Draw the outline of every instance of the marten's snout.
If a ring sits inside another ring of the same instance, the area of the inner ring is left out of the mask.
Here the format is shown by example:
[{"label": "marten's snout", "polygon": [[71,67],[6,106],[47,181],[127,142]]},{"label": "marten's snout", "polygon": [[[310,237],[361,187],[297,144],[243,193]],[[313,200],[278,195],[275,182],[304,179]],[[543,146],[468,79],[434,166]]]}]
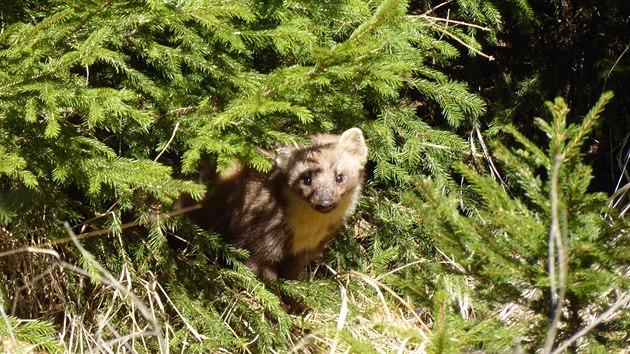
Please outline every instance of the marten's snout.
[{"label": "marten's snout", "polygon": [[314,192],[309,201],[311,206],[316,210],[323,213],[327,213],[331,211],[336,207],[336,203],[334,199],[334,192],[330,190],[321,190]]},{"label": "marten's snout", "polygon": [[319,203],[320,204],[315,205],[315,209],[320,212],[326,213],[331,211],[334,207],[333,203],[329,200],[324,200]]}]

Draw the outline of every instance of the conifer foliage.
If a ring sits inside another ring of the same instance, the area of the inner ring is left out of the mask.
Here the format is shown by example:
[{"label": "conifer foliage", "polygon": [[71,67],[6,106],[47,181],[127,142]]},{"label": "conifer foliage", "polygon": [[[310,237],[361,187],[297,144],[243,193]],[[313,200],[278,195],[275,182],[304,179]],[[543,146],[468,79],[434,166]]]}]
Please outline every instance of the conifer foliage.
[{"label": "conifer foliage", "polygon": [[[291,347],[312,324],[294,322],[283,310],[274,291],[254,278],[237,260],[245,255],[227,248],[213,235],[186,237],[199,232],[183,218],[155,217],[152,208],[165,209],[182,192],[199,199],[205,187],[177,177],[193,176],[206,164],[215,162],[219,171],[238,159],[258,169],[268,170],[273,164],[258,148],[272,149],[277,142],[287,143],[314,132],[340,131],[351,126],[361,126],[374,142],[375,180],[386,185],[407,185],[412,175],[428,172],[446,180],[449,161],[465,152],[466,146],[455,134],[433,128],[415,116],[415,107],[431,100],[452,127],[460,126],[484,113],[484,101],[468,91],[464,83],[451,80],[439,70],[460,52],[455,44],[480,51],[475,32],[463,25],[443,26],[428,3],[422,15],[408,15],[406,1],[350,1],[328,2],[290,1],[124,1],[100,0],[89,2],[62,1],[15,4],[2,10],[0,42],[0,169],[3,254],[3,269],[19,268],[42,269],[24,278],[5,271],[9,286],[3,290],[14,304],[10,314],[28,318],[49,318],[59,303],[64,304],[65,320],[75,324],[76,333],[97,333],[95,339],[61,333],[69,351],[96,343],[104,350],[127,345],[124,335],[150,337],[144,344],[147,351],[164,350],[163,339],[168,336],[170,348],[247,350]],[[321,310],[330,290],[330,284],[319,287],[287,286],[281,290]],[[452,8],[453,14],[496,13],[488,1],[467,8],[474,1],[462,1]],[[167,234],[185,241],[186,253],[168,248]],[[132,312],[141,303],[159,304],[159,313]],[[72,244],[69,234],[78,234],[85,246],[85,252]],[[498,22],[482,15],[480,25],[498,26]],[[410,100],[400,95],[408,90],[423,98]],[[155,330],[155,323],[168,323],[168,329]],[[216,258],[234,267],[217,267]],[[61,222],[69,221],[73,231],[63,229]],[[96,282],[86,287],[84,276]],[[404,227],[409,236],[411,224]]]},{"label": "conifer foliage", "polygon": [[[510,331],[498,330],[492,339],[478,334],[474,341],[463,343],[452,339],[460,337],[462,328],[452,322],[444,315],[440,318],[442,331],[434,334],[440,337],[434,341],[450,351],[472,349],[471,344],[486,349],[512,350],[521,345],[529,352],[541,347],[547,353],[579,348],[583,352],[623,349],[627,343],[628,317],[615,311],[627,305],[629,298],[627,222],[607,207],[608,198],[601,193],[589,192],[588,187],[592,177],[592,169],[584,164],[581,152],[588,135],[598,123],[598,118],[604,106],[613,96],[606,92],[579,124],[567,125],[568,108],[561,98],[548,103],[552,121],[537,119],[536,123],[548,138],[548,148],[542,149],[510,125],[505,128],[520,146],[511,148],[497,142],[493,150],[509,182],[505,186],[489,176],[480,175],[460,162],[456,168],[480,202],[475,215],[471,217],[460,214],[458,195],[444,198],[435,182],[419,183],[419,191],[425,201],[417,209],[447,263],[446,267],[450,272],[436,285],[443,293],[463,295],[472,302],[467,306],[456,303],[456,296],[443,296],[441,312],[457,311],[470,307],[472,321],[464,327],[469,331],[484,331],[510,324]],[[444,218],[434,219],[433,208]]]},{"label": "conifer foliage", "polygon": [[[539,125],[552,137],[551,155],[543,152],[513,128],[506,128],[525,149],[516,151],[497,143],[495,149],[509,176],[509,190],[477,172],[487,157],[470,148],[484,143],[478,129],[487,104],[465,84],[448,76],[449,64],[463,53],[487,58],[480,43],[495,44],[502,18],[492,1],[461,0],[444,3],[358,0],[338,1],[97,0],[84,2],[59,0],[14,2],[0,8],[0,272],[3,284],[0,294],[4,323],[0,325],[0,336],[18,346],[50,351],[166,352],[371,351],[387,351],[460,348],[514,348],[514,328],[486,315],[508,301],[527,308],[534,323],[522,340],[531,347],[545,344],[533,331],[559,328],[549,342],[557,345],[628,285],[618,271],[624,260],[600,250],[602,240],[612,249],[623,240],[615,213],[601,219],[602,195],[588,194],[589,169],[579,159],[579,147],[600,109],[588,115],[583,127],[563,126],[563,104],[553,105],[556,121]],[[221,171],[237,160],[266,172],[274,163],[262,149],[272,151],[278,143],[291,143],[317,132],[339,132],[353,126],[360,126],[368,139],[370,158],[369,180],[358,213],[319,266],[309,269],[310,282],[260,282],[241,262],[248,254],[226,246],[217,235],[199,229],[183,216],[170,213],[174,199],[183,193],[201,199],[208,167]],[[568,239],[569,257],[550,258],[554,274],[561,274],[547,290],[545,230],[551,220],[559,221],[560,245]],[[486,302],[468,319],[448,311],[455,284]],[[558,165],[557,208],[559,217],[550,217],[549,182],[538,174],[542,168],[551,176]],[[466,268],[455,275],[439,263],[441,252]],[[602,335],[614,341],[620,321],[606,321]],[[580,273],[562,272],[564,258]],[[534,298],[530,307],[521,300],[529,290]],[[470,186],[464,189],[453,175],[463,176]],[[550,308],[562,309],[561,315],[545,316]],[[487,338],[489,327],[500,341]],[[528,6],[520,0],[513,3],[521,10]]]}]

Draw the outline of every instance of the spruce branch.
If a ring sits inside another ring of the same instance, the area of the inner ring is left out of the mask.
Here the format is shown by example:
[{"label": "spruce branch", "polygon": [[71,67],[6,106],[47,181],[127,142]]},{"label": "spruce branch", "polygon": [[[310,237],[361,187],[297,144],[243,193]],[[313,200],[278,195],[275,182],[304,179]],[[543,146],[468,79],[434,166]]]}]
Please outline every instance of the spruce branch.
[{"label": "spruce branch", "polygon": [[579,149],[582,145],[586,137],[591,131],[596,123],[605,106],[613,97],[613,93],[609,91],[603,93],[598,100],[585,117],[578,131],[567,145],[564,151],[567,154],[575,155],[572,151]]},{"label": "spruce branch", "polygon": [[156,283],[156,285],[162,294],[165,298],[182,320],[186,326],[193,335],[200,343],[207,338],[205,335],[201,334],[193,327],[182,313],[177,307],[173,301],[168,295],[167,291],[163,288],[161,284]]},{"label": "spruce branch", "polygon": [[28,35],[21,39],[21,45],[30,45],[32,40],[34,39],[37,34],[47,29],[56,24],[62,23],[66,20],[73,15],[72,9],[66,9],[60,11],[45,19],[38,24],[34,26]]},{"label": "spruce branch", "polygon": [[402,0],[388,0],[382,2],[376,10],[374,14],[370,19],[359,26],[350,36],[348,40],[354,42],[358,41],[366,34],[374,28],[380,25],[382,22],[387,21],[388,17],[386,16],[392,16],[391,12],[393,12],[397,6],[399,6]]},{"label": "spruce branch", "polygon": [[526,150],[532,153],[537,157],[540,162],[541,166],[551,166],[552,162],[548,155],[534,143],[524,135],[520,132],[512,125],[508,124],[502,128],[511,135],[522,145],[526,148]]}]

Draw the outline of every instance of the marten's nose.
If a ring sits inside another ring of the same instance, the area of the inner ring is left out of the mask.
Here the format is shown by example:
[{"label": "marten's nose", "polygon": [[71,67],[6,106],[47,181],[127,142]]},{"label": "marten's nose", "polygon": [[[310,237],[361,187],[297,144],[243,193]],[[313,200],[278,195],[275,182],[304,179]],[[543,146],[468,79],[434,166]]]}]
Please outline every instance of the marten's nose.
[{"label": "marten's nose", "polygon": [[328,212],[332,210],[334,206],[331,200],[329,199],[323,199],[325,200],[320,200],[318,204],[317,205],[317,210],[323,212]]},{"label": "marten's nose", "polygon": [[316,210],[323,213],[327,213],[334,209],[336,205],[333,199],[333,192],[328,190],[320,190],[315,192],[310,200],[312,207]]}]

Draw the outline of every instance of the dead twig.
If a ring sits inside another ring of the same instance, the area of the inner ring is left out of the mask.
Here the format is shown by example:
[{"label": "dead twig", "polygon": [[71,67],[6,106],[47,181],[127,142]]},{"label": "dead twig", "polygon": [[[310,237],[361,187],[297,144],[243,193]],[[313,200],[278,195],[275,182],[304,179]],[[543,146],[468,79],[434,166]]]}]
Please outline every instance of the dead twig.
[{"label": "dead twig", "polygon": [[[0,252],[0,257],[3,257],[24,252],[29,252],[50,253],[50,251],[57,253],[50,249],[54,246],[67,243],[73,241],[73,237],[67,237],[31,246],[27,246],[5,251]],[[103,229],[80,234],[75,236],[76,240],[82,240],[94,237],[105,235],[109,233],[113,230],[113,227]],[[182,208],[168,213],[164,213],[165,216],[174,216],[186,213],[195,210],[199,209],[203,206],[200,204],[196,204],[189,207]],[[140,221],[134,221],[121,225],[120,229],[123,230],[135,227],[140,225]]]},{"label": "dead twig", "polygon": [[[552,175],[550,194],[551,204],[551,222],[549,238],[549,257],[548,262],[552,304],[553,310],[553,318],[543,348],[543,353],[551,353],[553,345],[555,341],[564,304],[566,292],[566,281],[568,272],[567,255],[566,229],[561,231],[560,226],[558,189],[559,174],[562,163],[562,156],[558,154],[555,158]],[[556,281],[556,271],[558,276],[557,284]]]}]

